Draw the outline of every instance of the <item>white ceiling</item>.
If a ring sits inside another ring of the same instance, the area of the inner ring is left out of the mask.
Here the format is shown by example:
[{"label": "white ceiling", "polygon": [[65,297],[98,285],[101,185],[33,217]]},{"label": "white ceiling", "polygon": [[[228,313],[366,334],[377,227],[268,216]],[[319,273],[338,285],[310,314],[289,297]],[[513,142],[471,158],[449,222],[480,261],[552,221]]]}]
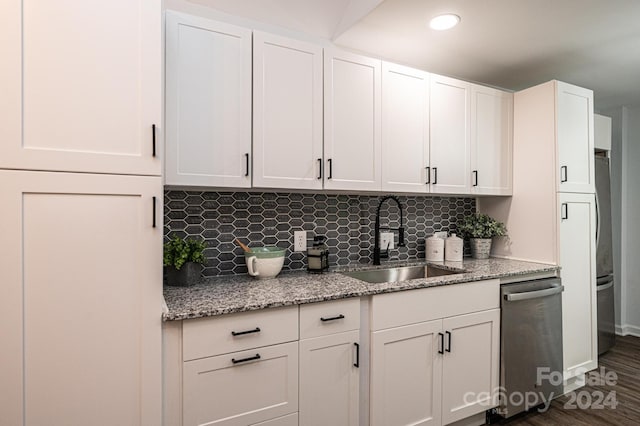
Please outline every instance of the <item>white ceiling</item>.
[{"label": "white ceiling", "polygon": [[[232,14],[324,38],[332,39],[338,45],[357,50],[392,61],[459,78],[513,90],[517,90],[553,79],[558,79],[594,90],[596,109],[600,110],[615,106],[640,104],[640,0],[296,0],[189,0]],[[427,23],[430,18],[444,12],[456,13],[462,18],[461,23],[452,30],[441,32],[430,30]]]}]

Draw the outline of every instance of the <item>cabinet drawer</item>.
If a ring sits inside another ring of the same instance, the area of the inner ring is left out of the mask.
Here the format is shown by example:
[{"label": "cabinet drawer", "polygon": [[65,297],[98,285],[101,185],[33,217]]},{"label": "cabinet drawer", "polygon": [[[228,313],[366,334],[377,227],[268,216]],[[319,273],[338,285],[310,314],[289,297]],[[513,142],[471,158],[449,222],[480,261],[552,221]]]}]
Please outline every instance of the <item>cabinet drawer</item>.
[{"label": "cabinet drawer", "polygon": [[285,307],[287,308],[269,309],[233,314],[216,317],[190,320],[185,320],[183,324],[183,359],[186,361],[233,352],[298,340],[298,306]]},{"label": "cabinet drawer", "polygon": [[373,296],[372,301],[372,331],[384,329],[474,312],[498,308],[500,307],[500,279],[490,280],[435,287]]},{"label": "cabinet drawer", "polygon": [[183,426],[210,425],[243,426],[252,424],[297,412],[298,408],[298,342],[283,344],[185,362],[183,369]]},{"label": "cabinet drawer", "polygon": [[315,337],[359,329],[360,325],[360,298],[352,298],[333,301],[301,305],[300,308],[300,338],[302,339]]}]

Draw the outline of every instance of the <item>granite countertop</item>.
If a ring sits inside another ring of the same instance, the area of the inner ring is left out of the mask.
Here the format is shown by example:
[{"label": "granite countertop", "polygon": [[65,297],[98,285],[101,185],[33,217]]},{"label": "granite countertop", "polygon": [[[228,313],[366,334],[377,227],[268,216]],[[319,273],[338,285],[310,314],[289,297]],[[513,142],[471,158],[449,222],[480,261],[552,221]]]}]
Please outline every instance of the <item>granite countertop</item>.
[{"label": "granite countertop", "polygon": [[[351,297],[365,296],[398,291],[530,274],[559,271],[559,266],[545,264],[492,258],[487,260],[466,259],[462,262],[385,262],[382,266],[360,265],[352,267],[334,268],[329,272],[322,274],[310,274],[305,271],[282,273],[275,279],[258,280],[246,275],[233,275],[208,278],[201,283],[190,287],[164,287],[164,296],[166,304],[163,320],[168,321],[205,317],[267,308],[325,301]],[[462,272],[457,274],[415,279],[401,282],[369,283],[338,273],[347,271],[377,269],[400,266],[428,265],[439,268]]]}]

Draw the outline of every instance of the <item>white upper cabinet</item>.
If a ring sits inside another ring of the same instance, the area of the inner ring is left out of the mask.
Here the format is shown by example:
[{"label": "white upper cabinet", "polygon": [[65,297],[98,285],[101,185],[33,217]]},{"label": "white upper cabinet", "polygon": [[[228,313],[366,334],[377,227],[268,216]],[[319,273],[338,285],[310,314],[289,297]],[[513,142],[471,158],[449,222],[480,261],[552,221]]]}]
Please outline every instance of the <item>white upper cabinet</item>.
[{"label": "white upper cabinet", "polygon": [[572,192],[591,193],[595,192],[594,183],[594,134],[593,91],[561,82],[556,81],[556,123],[559,176],[558,183],[558,190],[562,192]]},{"label": "white upper cabinet", "polygon": [[382,62],[382,191],[425,193],[429,191],[429,73],[386,62]]},{"label": "white upper cabinet", "polygon": [[431,193],[458,194],[470,194],[470,120],[471,84],[466,82],[442,76],[431,74],[430,95],[430,143]]},{"label": "white upper cabinet", "polygon": [[253,187],[305,189],[322,189],[322,131],[323,97],[322,64],[322,47],[261,32],[253,32]]},{"label": "white upper cabinet", "polygon": [[513,95],[507,92],[474,84],[472,86],[471,97],[471,193],[481,195],[512,195],[512,136],[513,114]]},{"label": "white upper cabinet", "polygon": [[166,12],[166,139],[165,184],[170,185],[195,185],[229,187],[250,187],[251,121],[251,30],[187,15]]},{"label": "white upper cabinet", "polygon": [[380,191],[381,178],[381,162],[380,158],[381,148],[380,120],[381,112],[381,61],[332,49],[326,49],[324,61],[324,125],[325,189],[360,190]]},{"label": "white upper cabinet", "polygon": [[3,62],[0,68],[0,117],[0,168],[130,174],[161,175],[161,123],[161,0],[120,0],[106,1],[91,0],[31,1],[7,0],[0,7],[0,50]]}]

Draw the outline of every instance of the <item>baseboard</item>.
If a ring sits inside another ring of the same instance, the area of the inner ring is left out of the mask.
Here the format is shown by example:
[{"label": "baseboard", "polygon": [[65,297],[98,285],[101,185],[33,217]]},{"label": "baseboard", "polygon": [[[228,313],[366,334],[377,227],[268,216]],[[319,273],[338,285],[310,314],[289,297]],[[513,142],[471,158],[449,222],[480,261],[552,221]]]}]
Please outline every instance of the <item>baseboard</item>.
[{"label": "baseboard", "polygon": [[616,325],[615,330],[616,335],[623,336],[631,336],[640,337],[640,327],[632,325],[626,324],[626,325],[619,326],[621,325]]}]

